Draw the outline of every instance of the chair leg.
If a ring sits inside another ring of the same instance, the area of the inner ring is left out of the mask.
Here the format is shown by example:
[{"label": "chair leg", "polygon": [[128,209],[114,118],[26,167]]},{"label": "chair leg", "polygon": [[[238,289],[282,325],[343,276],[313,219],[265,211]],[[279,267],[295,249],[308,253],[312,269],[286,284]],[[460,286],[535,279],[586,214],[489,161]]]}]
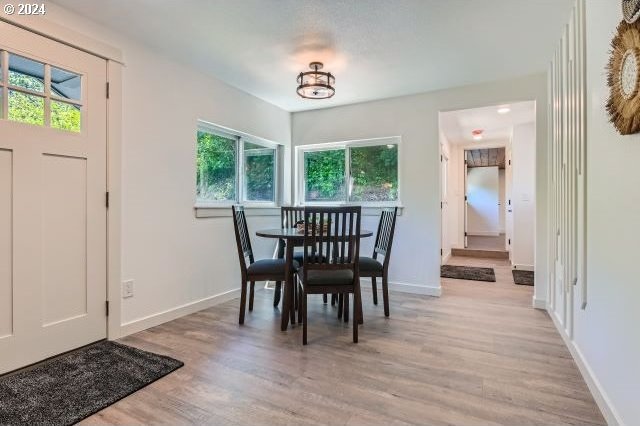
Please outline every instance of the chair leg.
[{"label": "chair leg", "polygon": [[278,306],[281,299],[282,286],[282,282],[280,281],[276,281],[274,295],[273,306],[276,307]]},{"label": "chair leg", "polygon": [[292,289],[293,297],[291,302],[290,317],[290,321],[292,325],[297,323],[296,322],[296,310],[299,309],[298,302],[298,285],[297,278],[294,276],[292,280],[293,282]]},{"label": "chair leg", "polygon": [[374,305],[378,305],[378,301],[377,286],[376,277],[372,277],[371,279],[372,285],[373,301]]},{"label": "chair leg", "polygon": [[360,309],[359,311],[360,299],[359,290],[355,289],[353,297],[353,326],[352,324],[353,330],[353,342],[358,344],[358,332],[360,321]]},{"label": "chair leg", "polygon": [[344,307],[343,318],[345,323],[347,323],[349,320],[349,293],[344,293]]},{"label": "chair leg", "polygon": [[301,300],[302,306],[301,308],[303,316],[302,318],[303,326],[303,345],[307,345],[307,324],[308,320],[307,315],[307,294],[302,289],[302,298]]},{"label": "chair leg", "polygon": [[389,305],[388,284],[388,279],[386,275],[387,274],[385,274],[382,279],[383,297],[384,309],[384,313],[386,317],[389,317]]},{"label": "chair leg", "polygon": [[255,281],[251,281],[250,285],[249,304],[249,310],[250,312],[253,311],[254,295]]},{"label": "chair leg", "polygon": [[241,286],[241,291],[239,319],[239,324],[244,324],[245,312],[246,300],[247,286],[247,282],[243,279]]},{"label": "chair leg", "polygon": [[328,303],[328,297],[326,293],[324,293],[323,296],[323,303],[326,304]]},{"label": "chair leg", "polygon": [[331,296],[331,306],[335,306],[335,305],[337,301],[337,294],[333,293]]},{"label": "chair leg", "polygon": [[343,308],[344,298],[342,293],[340,293],[337,295],[338,303],[338,319],[341,319],[343,314]]},{"label": "chair leg", "polygon": [[302,323],[303,321],[303,311],[302,306],[303,302],[302,300],[303,296],[303,292],[302,288],[299,284],[297,288],[298,290],[298,323]]}]

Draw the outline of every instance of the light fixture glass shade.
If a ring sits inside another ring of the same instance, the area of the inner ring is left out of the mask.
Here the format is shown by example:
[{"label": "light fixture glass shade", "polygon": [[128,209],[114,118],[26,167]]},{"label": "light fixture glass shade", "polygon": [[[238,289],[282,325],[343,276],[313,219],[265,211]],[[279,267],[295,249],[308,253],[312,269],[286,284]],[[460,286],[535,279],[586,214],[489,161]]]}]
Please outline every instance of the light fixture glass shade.
[{"label": "light fixture glass shade", "polygon": [[298,75],[297,80],[298,84],[297,91],[298,95],[304,98],[317,99],[322,99],[331,98],[335,93],[335,88],[333,87],[335,83],[335,78],[331,73],[320,71],[324,64],[317,62],[312,62],[309,66],[313,71],[302,72]]}]

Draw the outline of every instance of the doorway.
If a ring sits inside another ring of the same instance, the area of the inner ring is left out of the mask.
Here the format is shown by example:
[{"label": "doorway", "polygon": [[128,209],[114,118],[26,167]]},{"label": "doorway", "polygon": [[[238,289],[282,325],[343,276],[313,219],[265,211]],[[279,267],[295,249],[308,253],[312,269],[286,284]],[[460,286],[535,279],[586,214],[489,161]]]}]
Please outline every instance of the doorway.
[{"label": "doorway", "polygon": [[484,259],[484,264],[492,262],[518,270],[535,271],[535,224],[536,104],[534,100],[514,103],[443,112],[439,116],[441,153],[443,157],[441,168],[441,190],[442,264],[473,264],[473,258]]},{"label": "doorway", "polygon": [[107,327],[106,315],[107,213],[105,200],[107,167],[107,106],[105,93],[107,66],[106,60],[0,21],[3,37],[0,41],[0,90],[2,102],[0,110],[0,374],[105,338]]},{"label": "doorway", "polygon": [[505,147],[498,148],[468,149],[464,150],[465,162],[465,217],[465,248],[476,250],[506,251],[506,230],[505,221],[506,213],[504,209],[506,192],[505,171]]}]

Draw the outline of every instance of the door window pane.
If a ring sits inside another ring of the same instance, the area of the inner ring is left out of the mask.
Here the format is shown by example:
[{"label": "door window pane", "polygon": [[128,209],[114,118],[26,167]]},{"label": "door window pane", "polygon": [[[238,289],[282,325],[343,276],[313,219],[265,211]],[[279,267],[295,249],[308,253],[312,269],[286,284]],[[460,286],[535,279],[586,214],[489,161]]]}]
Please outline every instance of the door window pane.
[{"label": "door window pane", "polygon": [[44,98],[39,96],[24,93],[12,90],[9,90],[8,109],[8,118],[14,121],[37,125],[44,125]]},{"label": "door window pane", "polygon": [[77,74],[51,66],[51,91],[53,96],[76,100],[81,100],[81,76]]},{"label": "door window pane", "polygon": [[197,201],[236,201],[236,166],[237,160],[236,139],[219,135],[204,131],[197,131]]},{"label": "door window pane", "polygon": [[340,150],[310,151],[304,153],[305,187],[305,201],[345,201],[345,149]]},{"label": "door window pane", "polygon": [[245,141],[244,146],[244,175],[245,197],[245,201],[275,201],[275,162],[276,150],[251,143]]},{"label": "door window pane", "polygon": [[36,92],[44,93],[44,64],[15,54],[9,54],[9,68],[8,83],[14,86],[30,90]]},{"label": "door window pane", "polygon": [[350,201],[362,202],[379,201],[394,201],[398,199],[398,144],[362,147],[354,147],[350,149],[350,164],[351,180]]},{"label": "door window pane", "polygon": [[51,100],[51,127],[74,132],[80,132],[81,128],[81,107],[77,105]]}]

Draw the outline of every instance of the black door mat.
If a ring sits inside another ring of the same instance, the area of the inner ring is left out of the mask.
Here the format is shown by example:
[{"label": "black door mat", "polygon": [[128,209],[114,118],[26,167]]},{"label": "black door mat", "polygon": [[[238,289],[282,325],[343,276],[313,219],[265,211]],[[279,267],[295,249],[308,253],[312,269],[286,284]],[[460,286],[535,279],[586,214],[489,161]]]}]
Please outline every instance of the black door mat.
[{"label": "black door mat", "polygon": [[495,273],[493,268],[471,267],[466,266],[442,265],[441,268],[441,277],[447,278],[478,281],[495,282],[496,280]]},{"label": "black door mat", "polygon": [[70,352],[16,372],[0,376],[0,425],[33,425],[37,424],[58,425],[68,425],[73,424],[93,414],[144,387],[184,365],[181,361],[109,341],[102,341],[95,344]]},{"label": "black door mat", "polygon": [[534,286],[534,271],[516,270],[515,268],[512,272],[514,283],[518,285],[523,285]]}]

